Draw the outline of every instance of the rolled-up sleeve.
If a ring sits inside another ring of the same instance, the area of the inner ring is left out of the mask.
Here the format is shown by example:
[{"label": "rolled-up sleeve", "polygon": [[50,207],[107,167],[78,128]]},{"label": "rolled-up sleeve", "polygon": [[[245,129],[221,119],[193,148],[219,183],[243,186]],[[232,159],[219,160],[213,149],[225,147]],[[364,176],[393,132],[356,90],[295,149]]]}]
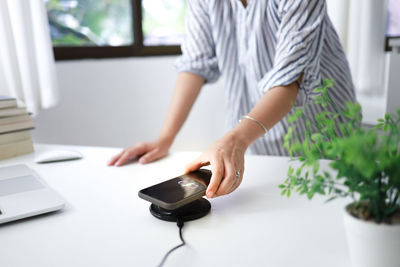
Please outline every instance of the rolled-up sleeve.
[{"label": "rolled-up sleeve", "polygon": [[178,72],[190,72],[198,75],[204,78],[208,84],[217,81],[220,75],[220,73],[216,56],[210,21],[206,5],[204,0],[189,0],[186,15],[186,35],[181,46],[182,54],[175,63],[175,66]]},{"label": "rolled-up sleeve", "polygon": [[276,51],[272,69],[259,81],[258,86],[261,91],[265,92],[274,87],[288,85],[296,81],[302,76],[302,80],[295,104],[295,106],[301,106],[307,103],[313,96],[313,89],[319,86],[321,81],[320,66],[320,56],[322,48],[324,35],[324,19],[326,11],[326,4],[325,0],[284,0],[279,2],[279,8],[280,22],[277,37]]}]

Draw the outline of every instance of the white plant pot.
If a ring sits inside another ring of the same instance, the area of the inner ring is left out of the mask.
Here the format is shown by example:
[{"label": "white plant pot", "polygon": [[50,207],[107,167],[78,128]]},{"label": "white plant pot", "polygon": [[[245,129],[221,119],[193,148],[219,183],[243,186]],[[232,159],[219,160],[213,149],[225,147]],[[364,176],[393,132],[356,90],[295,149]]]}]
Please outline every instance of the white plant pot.
[{"label": "white plant pot", "polygon": [[400,267],[400,224],[395,225],[379,224],[358,219],[348,213],[346,208],[345,210],[344,217],[344,222],[352,267]]}]

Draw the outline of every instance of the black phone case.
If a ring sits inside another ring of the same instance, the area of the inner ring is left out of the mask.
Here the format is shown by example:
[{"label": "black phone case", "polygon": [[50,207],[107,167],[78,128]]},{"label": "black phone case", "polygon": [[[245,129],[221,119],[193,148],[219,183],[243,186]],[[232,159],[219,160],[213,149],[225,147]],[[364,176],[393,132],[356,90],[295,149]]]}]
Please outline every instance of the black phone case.
[{"label": "black phone case", "polygon": [[[148,201],[162,208],[169,210],[173,210],[183,206],[195,200],[200,198],[205,195],[206,189],[208,185],[209,181],[211,177],[211,171],[205,169],[201,169],[194,172],[189,173],[189,174],[176,177],[144,189],[140,190],[138,194],[140,198]],[[178,201],[172,202],[166,202],[145,193],[143,192],[150,188],[160,186],[171,181],[181,177],[188,177],[192,179],[197,177],[201,177],[201,179],[198,179],[204,181],[204,188],[195,193],[190,195],[183,198]]]}]

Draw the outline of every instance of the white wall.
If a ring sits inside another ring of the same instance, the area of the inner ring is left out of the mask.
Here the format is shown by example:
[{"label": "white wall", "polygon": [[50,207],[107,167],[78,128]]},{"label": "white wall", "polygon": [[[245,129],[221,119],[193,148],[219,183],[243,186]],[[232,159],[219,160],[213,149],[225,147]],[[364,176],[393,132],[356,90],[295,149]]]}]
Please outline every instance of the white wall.
[{"label": "white wall", "polygon": [[[52,109],[43,111],[35,118],[35,128],[33,135],[35,142],[85,145],[125,147],[139,141],[151,140],[157,136],[165,116],[173,90],[174,85],[177,74],[173,66],[175,57],[152,57],[150,58],[136,58],[70,61],[57,62],[56,66],[60,87],[61,100],[58,106]],[[202,150],[223,134],[224,128],[224,95],[223,84],[219,83],[204,87],[189,118],[175,142],[172,150]]]}]

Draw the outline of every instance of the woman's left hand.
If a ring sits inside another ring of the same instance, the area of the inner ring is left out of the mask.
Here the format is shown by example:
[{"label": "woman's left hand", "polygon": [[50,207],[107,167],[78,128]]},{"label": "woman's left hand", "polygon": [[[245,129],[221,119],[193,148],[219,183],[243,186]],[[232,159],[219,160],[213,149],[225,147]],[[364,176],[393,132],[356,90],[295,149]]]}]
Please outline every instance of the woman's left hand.
[{"label": "woman's left hand", "polygon": [[[261,99],[248,115],[253,119],[243,119],[229,132],[223,137],[212,145],[198,158],[186,166],[186,172],[190,172],[198,169],[203,166],[211,165],[212,176],[206,192],[206,197],[211,198],[231,193],[239,186],[242,180],[244,169],[244,154],[248,146],[258,138],[265,134],[265,129],[270,129],[278,122],[287,115],[296,99],[298,91],[297,82],[291,84],[286,86],[277,86],[266,92]],[[298,81],[302,81],[300,77]]]},{"label": "woman's left hand", "polygon": [[188,164],[185,171],[187,173],[198,169],[203,166],[211,165],[212,176],[205,195],[209,198],[220,196],[233,192],[241,183],[244,171],[244,154],[247,148],[247,144],[234,135],[233,132],[229,132],[224,136],[213,144],[195,160]]}]

